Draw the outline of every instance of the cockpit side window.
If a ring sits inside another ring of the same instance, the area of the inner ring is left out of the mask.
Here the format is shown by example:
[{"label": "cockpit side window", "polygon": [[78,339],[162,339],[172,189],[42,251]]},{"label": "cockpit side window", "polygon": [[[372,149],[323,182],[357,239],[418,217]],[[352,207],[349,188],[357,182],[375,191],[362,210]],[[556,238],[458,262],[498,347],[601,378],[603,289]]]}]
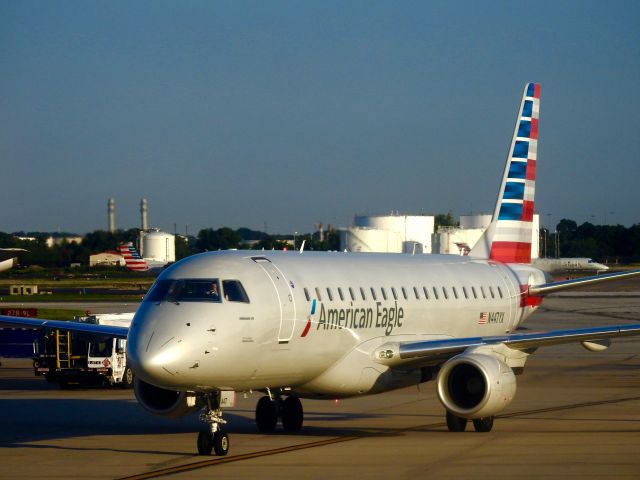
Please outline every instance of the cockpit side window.
[{"label": "cockpit side window", "polygon": [[236,302],[249,303],[249,298],[247,295],[245,290],[240,281],[236,280],[224,280],[222,281],[224,296],[225,300],[232,302]]},{"label": "cockpit side window", "polygon": [[152,302],[162,302],[164,301],[177,303],[185,301],[206,302],[220,302],[221,299],[218,279],[181,279],[177,280],[160,280],[156,282],[143,301]]}]

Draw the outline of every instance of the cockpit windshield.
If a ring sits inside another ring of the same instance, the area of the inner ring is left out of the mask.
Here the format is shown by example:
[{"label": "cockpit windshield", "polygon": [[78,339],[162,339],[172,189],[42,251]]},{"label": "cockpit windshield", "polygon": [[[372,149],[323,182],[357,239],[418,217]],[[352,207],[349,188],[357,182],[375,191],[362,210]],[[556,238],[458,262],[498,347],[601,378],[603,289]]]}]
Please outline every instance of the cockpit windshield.
[{"label": "cockpit windshield", "polygon": [[181,279],[177,280],[161,280],[157,281],[145,297],[144,301],[151,302],[162,302],[164,301],[176,303],[193,301],[196,302],[220,302],[220,287],[218,279]]}]

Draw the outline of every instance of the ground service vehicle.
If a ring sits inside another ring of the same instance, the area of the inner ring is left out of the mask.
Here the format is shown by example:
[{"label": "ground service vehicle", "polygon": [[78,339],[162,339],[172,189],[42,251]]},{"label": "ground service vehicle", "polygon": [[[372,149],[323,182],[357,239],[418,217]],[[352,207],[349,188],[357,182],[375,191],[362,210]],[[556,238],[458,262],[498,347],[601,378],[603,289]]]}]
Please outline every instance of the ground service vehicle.
[{"label": "ground service vehicle", "polygon": [[[122,339],[54,329],[47,329],[41,339],[34,341],[34,370],[36,375],[43,375],[48,381],[58,383],[64,388],[75,385],[118,385],[130,389],[133,385],[133,372],[126,362],[126,339]],[[71,321],[79,323],[128,327],[134,314],[106,314],[77,316]]]}]

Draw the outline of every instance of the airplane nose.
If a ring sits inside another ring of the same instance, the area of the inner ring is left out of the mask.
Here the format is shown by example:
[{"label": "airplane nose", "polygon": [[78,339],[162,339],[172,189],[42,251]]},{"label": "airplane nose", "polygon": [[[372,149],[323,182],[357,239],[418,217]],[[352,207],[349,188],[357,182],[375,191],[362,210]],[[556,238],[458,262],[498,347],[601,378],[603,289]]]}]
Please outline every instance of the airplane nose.
[{"label": "airplane nose", "polygon": [[150,315],[148,311],[139,311],[131,326],[127,341],[127,357],[129,364],[137,376],[147,382],[158,386],[165,385],[169,386],[173,383],[172,379],[179,371],[178,362],[183,356],[183,343],[174,337],[157,317],[157,315]]}]

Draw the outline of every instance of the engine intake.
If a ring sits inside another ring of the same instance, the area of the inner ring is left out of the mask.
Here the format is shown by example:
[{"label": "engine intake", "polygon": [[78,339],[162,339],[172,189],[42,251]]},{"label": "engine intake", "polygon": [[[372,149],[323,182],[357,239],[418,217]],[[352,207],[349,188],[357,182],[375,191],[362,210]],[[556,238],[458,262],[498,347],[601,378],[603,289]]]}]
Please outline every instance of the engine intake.
[{"label": "engine intake", "polygon": [[477,353],[478,354],[461,354],[451,359],[445,363],[438,374],[437,383],[438,397],[445,408],[457,416],[471,419],[492,416],[504,409],[513,400],[516,390],[516,381],[514,373],[507,364],[491,356]]},{"label": "engine intake", "polygon": [[156,415],[173,418],[181,417],[195,412],[199,409],[196,396],[183,392],[169,390],[158,387],[145,382],[136,377],[134,383],[134,389],[137,400],[146,410]]}]

